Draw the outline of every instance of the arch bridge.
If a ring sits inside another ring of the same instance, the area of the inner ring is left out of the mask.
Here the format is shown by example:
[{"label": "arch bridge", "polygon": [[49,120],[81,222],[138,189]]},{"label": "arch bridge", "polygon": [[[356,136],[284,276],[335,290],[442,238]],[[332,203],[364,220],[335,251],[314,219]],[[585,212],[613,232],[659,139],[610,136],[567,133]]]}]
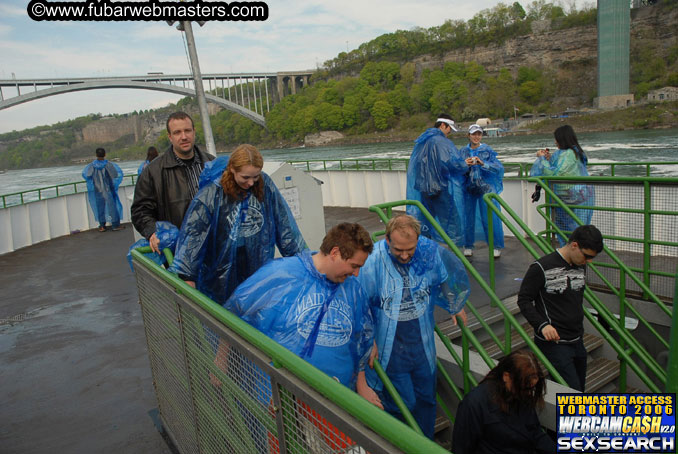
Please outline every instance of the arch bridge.
[{"label": "arch bridge", "polygon": [[[294,94],[309,83],[312,71],[293,71],[269,73],[237,73],[203,74],[202,78],[207,100],[233,112],[237,113],[265,127],[264,113],[270,110],[273,104],[290,94]],[[20,104],[55,95],[87,90],[118,88],[154,90],[195,97],[195,87],[193,76],[189,74],[166,75],[161,73],[150,73],[142,76],[129,76],[98,78],[13,79],[0,81],[0,110]]]}]

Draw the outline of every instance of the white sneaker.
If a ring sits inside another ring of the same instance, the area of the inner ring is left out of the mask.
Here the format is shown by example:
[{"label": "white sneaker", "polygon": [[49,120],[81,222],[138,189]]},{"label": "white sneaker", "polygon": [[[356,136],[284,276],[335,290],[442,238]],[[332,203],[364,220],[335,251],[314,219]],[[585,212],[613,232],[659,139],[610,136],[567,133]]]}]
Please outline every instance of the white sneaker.
[{"label": "white sneaker", "polygon": [[473,250],[469,248],[467,248],[463,250],[463,253],[465,257],[469,257],[473,256]]},{"label": "white sneaker", "polygon": [[501,254],[501,250],[499,249],[494,249],[494,258],[500,258]]}]

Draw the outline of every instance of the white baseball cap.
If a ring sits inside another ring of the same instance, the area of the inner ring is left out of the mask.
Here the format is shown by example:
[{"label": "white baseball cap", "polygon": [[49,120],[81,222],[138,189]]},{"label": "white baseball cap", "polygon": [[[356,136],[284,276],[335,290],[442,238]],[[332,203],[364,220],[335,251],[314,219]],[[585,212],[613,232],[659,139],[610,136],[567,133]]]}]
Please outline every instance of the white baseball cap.
[{"label": "white baseball cap", "polygon": [[458,131],[458,130],[455,126],[455,125],[454,121],[449,119],[443,118],[439,118],[435,121],[437,122],[441,122],[446,124],[454,131]]},{"label": "white baseball cap", "polygon": [[483,130],[478,124],[473,124],[469,127],[468,134],[472,134],[479,131],[480,132],[481,132],[482,134]]}]

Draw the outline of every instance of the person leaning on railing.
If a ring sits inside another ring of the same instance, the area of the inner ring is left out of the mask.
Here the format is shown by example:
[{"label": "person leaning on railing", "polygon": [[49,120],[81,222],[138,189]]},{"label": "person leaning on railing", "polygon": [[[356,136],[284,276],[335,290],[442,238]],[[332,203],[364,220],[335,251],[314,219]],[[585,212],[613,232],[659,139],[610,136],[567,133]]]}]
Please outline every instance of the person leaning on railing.
[{"label": "person leaning on railing", "polygon": [[[239,286],[223,307],[235,314],[270,338],[346,386],[352,389],[379,408],[383,408],[377,394],[366,384],[365,373],[374,340],[374,325],[365,294],[356,277],[374,247],[369,234],[360,224],[344,223],[335,226],[326,234],[318,252],[303,251],[295,256],[269,262]],[[345,447],[354,443],[335,427],[312,413],[306,417],[320,431],[327,445]],[[231,359],[226,344],[220,343],[214,364],[225,372]]]}]

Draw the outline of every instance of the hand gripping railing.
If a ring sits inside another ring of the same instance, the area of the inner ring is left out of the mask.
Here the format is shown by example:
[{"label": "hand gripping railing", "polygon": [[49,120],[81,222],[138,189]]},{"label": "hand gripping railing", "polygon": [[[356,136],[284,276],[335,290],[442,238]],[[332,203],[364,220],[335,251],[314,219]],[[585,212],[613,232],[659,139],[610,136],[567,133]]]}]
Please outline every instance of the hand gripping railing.
[{"label": "hand gripping railing", "polygon": [[[412,205],[416,206],[442,238],[453,253],[461,260],[467,271],[478,283],[488,296],[493,304],[502,312],[507,326],[512,326],[547,369],[554,381],[567,386],[563,379],[550,362],[543,354],[508,309],[504,306],[502,302],[478,272],[457,247],[454,243],[421,203],[415,200],[401,200],[372,206],[368,209],[378,214],[383,222],[387,223],[392,214],[393,207]],[[473,333],[464,324],[458,315],[456,319],[461,329],[462,335],[462,358],[455,352],[448,338],[436,327],[436,331],[457,364],[462,368],[464,379],[464,393],[468,392],[471,386],[477,384],[469,368],[469,343],[473,344],[484,361],[490,369],[494,367],[495,363]],[[510,353],[510,333],[508,329],[504,346],[499,340],[486,323],[482,322],[471,302],[467,300],[466,307],[475,314],[481,324],[501,350],[506,354]],[[450,381],[453,390],[457,387]]]},{"label": "hand gripping railing", "polygon": [[[228,330],[246,342],[247,351],[256,351],[265,358],[264,362],[273,374],[279,371],[289,372],[295,377],[293,382],[285,376],[271,376],[271,380],[280,383],[301,383],[309,391],[299,390],[303,393],[318,392],[321,399],[327,399],[329,408],[336,406],[358,420],[358,427],[352,422],[346,424],[354,430],[367,431],[365,436],[375,441],[371,452],[385,452],[385,444],[409,453],[429,452],[442,454],[448,452],[427,438],[420,435],[355,393],[266,336],[145,256],[137,249],[132,252],[136,273],[156,277],[164,290],[149,290],[142,292],[140,286],[140,299],[154,298],[167,304],[175,304],[178,299],[187,300],[175,311],[169,311],[175,318],[161,319],[158,310],[144,311],[145,325],[147,316],[157,317],[161,325],[166,326],[167,332],[181,330],[177,335],[184,347],[183,355],[190,366],[188,381],[176,370],[169,371],[173,379],[189,392],[195,420],[193,428],[201,452],[209,452],[200,447],[208,442],[202,439],[209,436],[212,441],[221,437],[233,445],[242,447],[242,452],[257,452],[250,439],[245,439],[251,428],[236,428],[252,422],[223,413],[216,403],[218,399],[214,389],[208,385],[202,393],[193,390],[200,379],[204,385],[206,371],[212,374],[228,389],[225,396],[231,410],[240,408],[254,414],[261,405],[253,396],[240,391],[242,386],[233,382],[232,378],[211,361],[198,362],[196,358],[214,357],[204,333],[207,329],[206,323],[220,336]],[[275,423],[264,418],[256,418],[267,431],[277,434],[281,452],[304,452],[307,448],[294,438],[297,425],[287,426],[279,420]],[[229,431],[225,424],[226,419],[237,426],[234,431]],[[280,418],[280,408],[275,406],[271,409]],[[160,383],[155,383],[157,392],[162,391]],[[175,399],[179,397],[163,394],[164,398]],[[279,394],[276,387],[273,391],[274,399]],[[165,338],[156,336],[156,340],[165,342]],[[380,438],[368,435],[374,431]],[[205,432],[200,431],[197,424],[204,428]],[[165,290],[167,295],[157,293]]]}]

